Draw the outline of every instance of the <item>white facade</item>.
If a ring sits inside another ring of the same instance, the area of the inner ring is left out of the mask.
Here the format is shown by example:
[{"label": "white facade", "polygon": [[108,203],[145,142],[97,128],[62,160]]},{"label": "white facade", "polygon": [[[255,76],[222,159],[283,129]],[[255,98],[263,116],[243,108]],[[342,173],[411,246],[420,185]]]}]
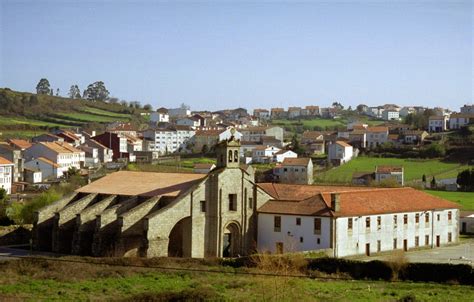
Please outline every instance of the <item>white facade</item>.
[{"label": "white facade", "polygon": [[460,112],[466,114],[474,114],[474,105],[464,105],[464,106],[460,108]]},{"label": "white facade", "polygon": [[[459,211],[455,209],[448,210],[411,212],[363,216],[345,217],[336,218],[335,221],[336,228],[335,232],[336,236],[335,241],[334,252],[336,257],[340,257],[364,254],[369,255],[373,253],[397,250],[407,250],[420,247],[435,247],[459,241],[458,238]],[[352,219],[352,230],[349,226],[349,219]]]},{"label": "white facade", "polygon": [[173,109],[169,109],[168,111],[169,117],[174,118],[186,117],[191,115],[191,110],[186,108],[175,108]]},{"label": "white facade", "polygon": [[162,122],[166,123],[169,122],[169,114],[162,112],[152,112],[150,115],[150,121],[154,123]]},{"label": "white facade", "polygon": [[160,153],[160,154],[173,153],[186,148],[186,145],[195,134],[195,130],[185,130],[163,129],[157,129],[153,130],[148,130],[144,132],[144,136],[148,141],[148,151],[156,151]]},{"label": "white facade", "polygon": [[366,135],[367,141],[367,147],[370,148],[374,148],[381,144],[386,143],[388,140],[388,127],[386,130],[382,131],[374,131],[370,130],[370,126],[367,131],[367,137]]},{"label": "white facade", "polygon": [[188,126],[194,128],[198,127],[200,126],[200,122],[199,119],[193,118],[181,118],[176,121],[176,124],[182,126]]},{"label": "white facade", "polygon": [[63,175],[63,170],[58,168],[57,164],[56,164],[47,159],[37,158],[39,159],[34,159],[25,163],[25,168],[28,168],[34,170],[40,170],[42,174],[42,179],[44,180],[57,179],[62,177]]},{"label": "white facade", "polygon": [[428,130],[430,132],[439,132],[446,131],[447,129],[448,117],[446,116],[431,116],[433,117],[429,117],[429,121]]},{"label": "white facade", "polygon": [[410,114],[416,113],[416,109],[413,107],[408,107],[406,106],[402,108],[401,109],[399,113],[400,118],[401,117],[405,117],[409,115]]},{"label": "white facade", "polygon": [[328,148],[328,160],[331,161],[338,161],[339,164],[342,164],[346,163],[352,159],[353,155],[353,147],[344,142],[336,142],[334,143],[329,145]]},{"label": "white facade", "polygon": [[267,147],[260,148],[256,148],[253,150],[252,157],[252,162],[255,163],[268,163],[273,161],[273,158],[276,153],[280,151],[280,149],[274,146],[265,146]]},{"label": "white facade", "polygon": [[[331,242],[330,232],[331,224],[331,218],[327,217],[320,217],[259,213],[258,218],[258,235],[257,244],[259,252],[266,252],[277,253],[281,245],[283,248],[282,252],[310,251],[330,248]],[[275,227],[275,221],[279,219],[274,217],[280,217],[280,227]],[[319,230],[315,229],[315,225],[320,225]],[[317,218],[321,222],[314,222]]]},{"label": "white facade", "polygon": [[3,188],[6,192],[7,194],[11,194],[11,190],[13,178],[13,174],[14,164],[12,163],[8,163],[4,162],[6,163],[0,163],[0,188]]},{"label": "white facade", "polygon": [[296,158],[298,157],[297,153],[294,152],[290,150],[282,150],[276,153],[275,154],[273,160],[274,162],[281,163],[287,158]]},{"label": "white facade", "polygon": [[453,114],[450,116],[449,123],[449,128],[452,129],[458,129],[469,124],[470,122],[474,121],[474,114]]},{"label": "white facade", "polygon": [[382,115],[384,120],[390,121],[391,120],[399,120],[400,118],[399,113],[398,111],[386,110],[382,112]]}]

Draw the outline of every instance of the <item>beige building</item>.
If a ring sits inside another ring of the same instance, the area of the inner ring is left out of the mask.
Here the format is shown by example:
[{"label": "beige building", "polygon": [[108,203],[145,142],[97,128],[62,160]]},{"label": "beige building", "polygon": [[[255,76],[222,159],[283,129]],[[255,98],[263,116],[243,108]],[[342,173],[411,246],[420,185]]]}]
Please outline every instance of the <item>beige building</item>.
[{"label": "beige building", "polygon": [[274,168],[274,174],[279,182],[283,183],[294,184],[313,184],[313,164],[310,158],[285,158],[282,164],[278,165]]}]

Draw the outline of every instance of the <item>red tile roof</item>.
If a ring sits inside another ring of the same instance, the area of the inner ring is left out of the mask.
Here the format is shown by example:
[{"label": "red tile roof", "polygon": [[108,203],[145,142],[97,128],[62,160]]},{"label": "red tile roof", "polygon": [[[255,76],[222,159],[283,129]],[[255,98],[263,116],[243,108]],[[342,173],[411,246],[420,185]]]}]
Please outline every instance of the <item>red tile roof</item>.
[{"label": "red tile roof", "polygon": [[375,127],[367,127],[367,132],[387,132],[389,131],[388,127],[385,127],[377,126]]},{"label": "red tile roof", "polygon": [[282,166],[307,166],[311,160],[310,158],[285,158],[282,164]]},{"label": "red tile roof", "polygon": [[0,156],[0,165],[13,165],[13,163],[5,158]]},{"label": "red tile roof", "polygon": [[9,139],[8,142],[12,145],[13,145],[18,148],[23,149],[27,149],[31,147],[32,145],[31,143],[25,140],[19,139]]},{"label": "red tile roof", "polygon": [[352,147],[351,145],[343,141],[336,141],[336,145],[337,144],[344,147]]},{"label": "red tile roof", "polygon": [[399,172],[403,172],[403,166],[396,166],[384,165],[382,166],[376,166],[376,172],[379,173],[386,173]]}]

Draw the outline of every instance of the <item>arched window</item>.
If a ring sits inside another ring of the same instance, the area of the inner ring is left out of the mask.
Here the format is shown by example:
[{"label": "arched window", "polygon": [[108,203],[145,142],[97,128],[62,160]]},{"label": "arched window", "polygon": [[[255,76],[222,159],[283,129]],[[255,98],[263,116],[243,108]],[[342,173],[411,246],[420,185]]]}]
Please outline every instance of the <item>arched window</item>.
[{"label": "arched window", "polygon": [[236,150],[234,152],[234,162],[238,162],[239,160],[239,152],[240,151]]},{"label": "arched window", "polygon": [[228,162],[232,162],[233,161],[233,157],[232,150],[229,150],[228,153]]}]

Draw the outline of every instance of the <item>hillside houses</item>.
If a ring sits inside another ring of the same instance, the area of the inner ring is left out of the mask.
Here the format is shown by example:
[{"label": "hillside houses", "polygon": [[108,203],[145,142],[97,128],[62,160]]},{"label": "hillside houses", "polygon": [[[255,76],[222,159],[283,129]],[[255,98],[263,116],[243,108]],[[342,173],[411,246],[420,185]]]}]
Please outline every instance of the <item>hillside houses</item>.
[{"label": "hillside houses", "polygon": [[344,164],[348,162],[352,159],[354,155],[354,151],[352,146],[349,144],[343,141],[336,141],[335,143],[329,144],[328,149],[328,161],[337,166],[340,165]]},{"label": "hillside houses", "polygon": [[313,184],[313,164],[310,158],[285,158],[283,162],[279,164],[273,169],[273,173],[276,177],[277,182],[293,184]]},{"label": "hillside houses", "polygon": [[183,151],[184,150],[190,150],[190,139],[195,135],[196,131],[191,128],[187,126],[172,126],[164,128],[151,128],[143,132],[143,136],[147,143],[147,151],[155,151],[161,154],[165,154]]},{"label": "hillside houses", "polygon": [[3,157],[0,157],[0,188],[4,189],[6,192],[6,194],[11,194],[12,190],[13,177],[14,167],[14,163],[10,161]]},{"label": "hillside houses", "polygon": [[25,161],[30,162],[28,161],[34,160],[40,158],[44,158],[52,162],[57,165],[59,170],[64,174],[71,168],[80,169],[83,165],[85,161],[85,152],[78,149],[67,143],[51,142],[41,142],[33,145],[29,148],[25,150]]}]

